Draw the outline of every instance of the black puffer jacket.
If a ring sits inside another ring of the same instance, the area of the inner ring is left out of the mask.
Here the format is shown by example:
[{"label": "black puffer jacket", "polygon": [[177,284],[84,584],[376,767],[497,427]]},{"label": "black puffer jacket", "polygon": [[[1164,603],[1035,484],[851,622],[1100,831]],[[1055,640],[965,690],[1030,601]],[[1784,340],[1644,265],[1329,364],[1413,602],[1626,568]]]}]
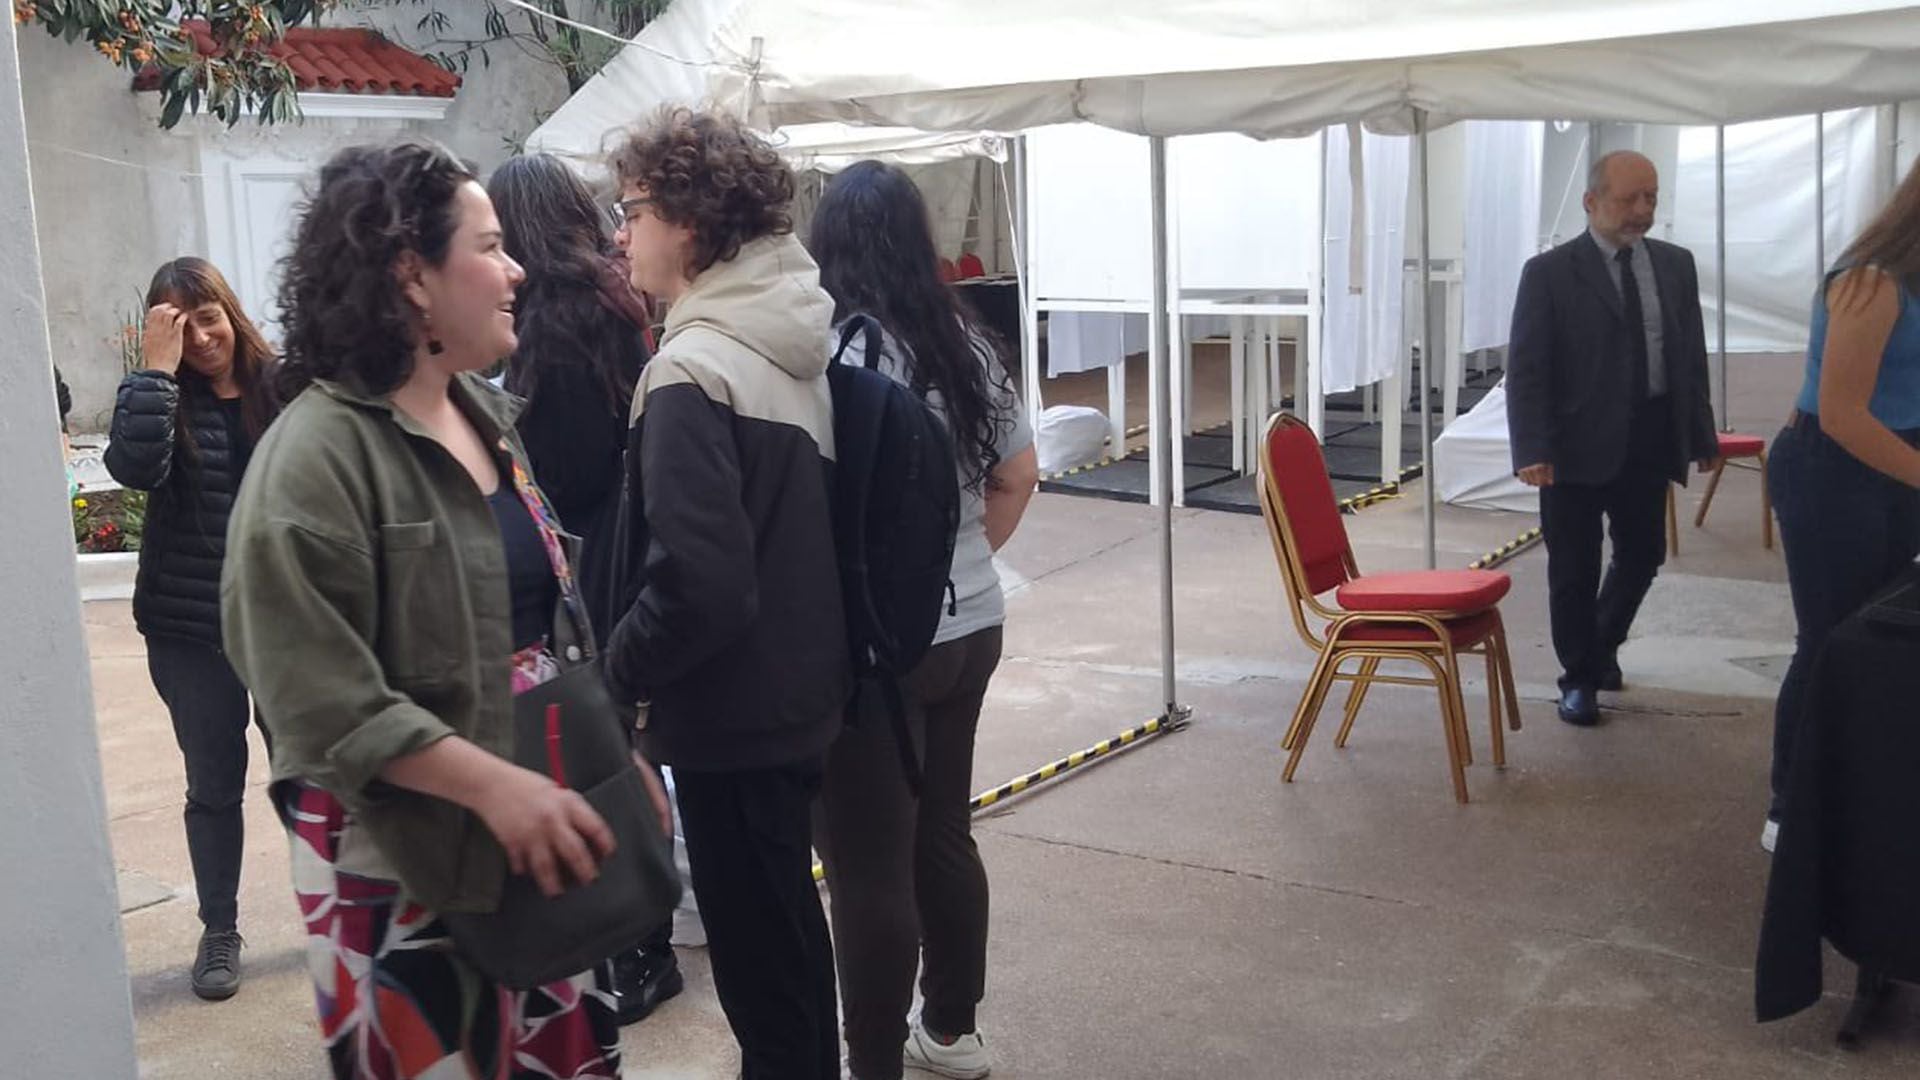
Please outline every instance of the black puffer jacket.
[{"label": "black puffer jacket", "polygon": [[[251,446],[237,408],[226,406],[196,382],[186,389],[172,376],[152,369],[130,373],[119,386],[104,463],[112,477],[125,487],[150,492],[133,602],[135,624],[143,634],[186,638],[221,648],[219,591],[229,516]],[[182,444],[179,419],[184,412],[191,448]]]}]

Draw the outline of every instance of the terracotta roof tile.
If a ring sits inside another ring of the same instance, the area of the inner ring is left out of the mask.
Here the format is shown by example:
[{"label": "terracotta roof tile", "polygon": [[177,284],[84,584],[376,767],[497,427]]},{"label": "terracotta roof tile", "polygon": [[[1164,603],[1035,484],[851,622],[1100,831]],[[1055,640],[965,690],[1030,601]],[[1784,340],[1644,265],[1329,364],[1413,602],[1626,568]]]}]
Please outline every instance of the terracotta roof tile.
[{"label": "terracotta roof tile", "polygon": [[[366,29],[297,27],[290,30],[270,51],[294,72],[298,91],[311,91],[453,98],[462,78]],[[186,24],[198,52],[212,56],[217,49],[206,23],[194,20]],[[159,71],[151,65],[138,74],[133,85],[136,90],[158,90]]]}]

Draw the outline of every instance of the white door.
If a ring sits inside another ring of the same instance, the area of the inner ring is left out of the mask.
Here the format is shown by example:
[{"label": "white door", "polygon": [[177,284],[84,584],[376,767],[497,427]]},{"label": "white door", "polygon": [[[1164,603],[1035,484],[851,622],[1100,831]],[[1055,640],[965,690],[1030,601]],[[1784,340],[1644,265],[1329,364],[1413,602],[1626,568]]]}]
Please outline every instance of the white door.
[{"label": "white door", "polygon": [[279,158],[226,158],[208,154],[203,159],[203,193],[208,233],[208,256],[232,284],[244,309],[271,343],[278,341],[278,263],[290,245],[295,212],[311,167]]}]

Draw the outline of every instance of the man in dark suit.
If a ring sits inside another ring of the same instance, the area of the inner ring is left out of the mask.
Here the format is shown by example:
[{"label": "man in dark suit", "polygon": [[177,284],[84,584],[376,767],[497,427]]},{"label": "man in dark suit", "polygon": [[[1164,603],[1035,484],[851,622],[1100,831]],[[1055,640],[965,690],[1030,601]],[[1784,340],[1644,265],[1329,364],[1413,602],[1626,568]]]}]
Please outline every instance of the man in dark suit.
[{"label": "man in dark suit", "polygon": [[[1621,687],[1617,653],[1664,557],[1664,497],[1670,480],[1684,483],[1689,459],[1708,469],[1717,450],[1696,271],[1690,252],[1650,237],[1659,183],[1653,163],[1638,153],[1619,150],[1594,162],[1584,200],[1590,228],[1580,236],[1528,261],[1521,276],[1514,310],[1506,387],[1512,459],[1517,477],[1540,489],[1541,525],[1547,546],[1552,637],[1561,666],[1559,717],[1570,724],[1589,727],[1599,721],[1597,690]],[[1601,580],[1602,516],[1612,539],[1612,560]]]}]

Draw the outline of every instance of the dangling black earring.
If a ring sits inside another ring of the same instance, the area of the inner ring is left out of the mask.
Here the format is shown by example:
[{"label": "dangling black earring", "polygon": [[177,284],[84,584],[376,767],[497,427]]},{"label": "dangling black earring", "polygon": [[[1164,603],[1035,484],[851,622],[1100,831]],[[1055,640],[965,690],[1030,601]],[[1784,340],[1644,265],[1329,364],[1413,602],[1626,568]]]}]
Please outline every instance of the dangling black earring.
[{"label": "dangling black earring", "polygon": [[444,345],[436,338],[429,338],[427,342],[427,348],[430,355],[438,356],[444,352]]}]

